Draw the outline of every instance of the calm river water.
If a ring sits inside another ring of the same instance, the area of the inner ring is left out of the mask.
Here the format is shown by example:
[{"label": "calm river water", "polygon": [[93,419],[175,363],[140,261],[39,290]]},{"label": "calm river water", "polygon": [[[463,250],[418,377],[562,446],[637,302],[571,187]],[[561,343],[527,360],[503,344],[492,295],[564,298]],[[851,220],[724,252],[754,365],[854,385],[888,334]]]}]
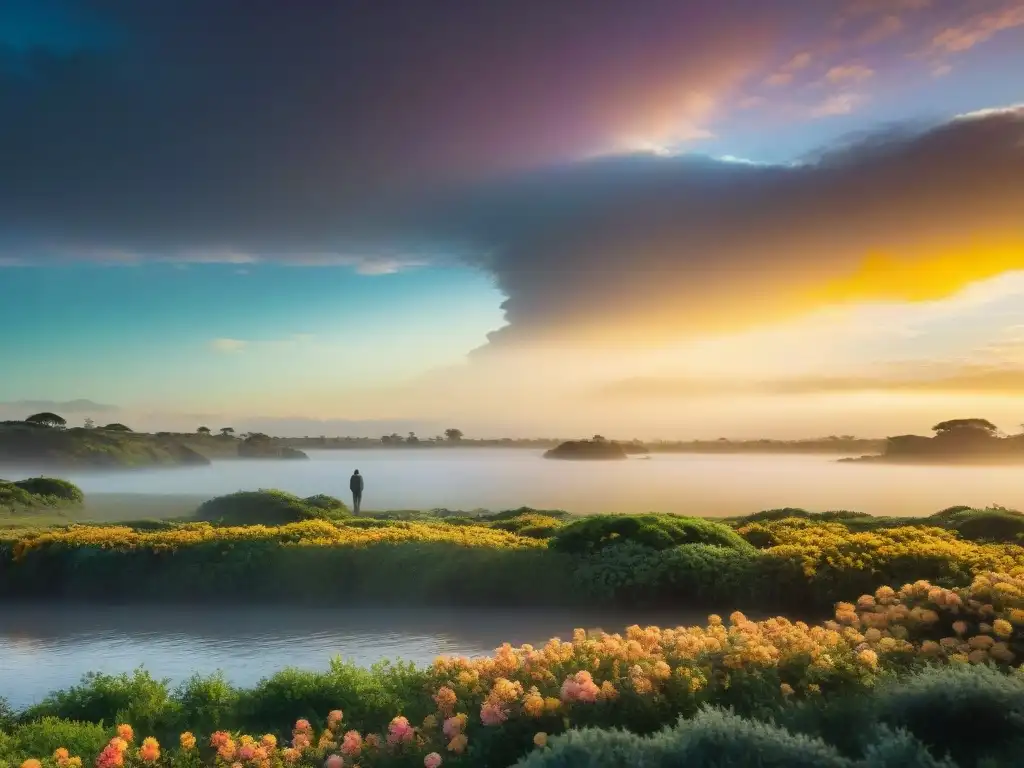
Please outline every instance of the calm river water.
[{"label": "calm river water", "polygon": [[715,516],[746,514],[763,509],[790,506],[815,510],[846,509],[878,514],[925,515],[953,505],[984,506],[995,503],[1024,510],[1024,467],[936,467],[838,463],[835,456],[664,454],[618,462],[566,462],[541,459],[541,452],[523,449],[374,449],[309,452],[310,461],[220,461],[208,467],[125,471],[109,474],[67,474],[88,493],[185,494],[210,497],[243,489],[276,488],[304,495],[326,493],[347,499],[349,474],[357,467],[365,477],[364,509],[508,509],[523,506],[564,509],[576,513],[656,511]]},{"label": "calm river water", "polygon": [[668,626],[705,624],[706,615],[695,613],[636,611],[606,612],[517,610],[513,611],[374,609],[337,610],[280,608],[103,607],[89,606],[7,606],[0,608],[0,696],[19,709],[36,702],[48,692],[74,685],[86,671],[129,672],[143,665],[156,677],[179,682],[194,674],[221,671],[235,684],[248,686],[287,666],[322,671],[336,655],[366,667],[381,659],[400,659],[426,664],[441,654],[477,656],[489,653],[504,642],[540,644],[554,636],[569,639],[575,627],[619,632],[631,624]]}]

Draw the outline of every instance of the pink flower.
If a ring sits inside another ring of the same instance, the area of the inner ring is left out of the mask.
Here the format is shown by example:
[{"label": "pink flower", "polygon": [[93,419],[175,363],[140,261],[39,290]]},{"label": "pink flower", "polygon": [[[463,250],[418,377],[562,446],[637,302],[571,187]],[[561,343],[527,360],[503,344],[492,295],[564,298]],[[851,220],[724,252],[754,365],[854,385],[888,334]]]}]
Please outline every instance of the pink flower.
[{"label": "pink flower", "polygon": [[362,738],[358,731],[351,730],[345,733],[341,747],[342,754],[353,757],[358,755],[362,748]]},{"label": "pink flower", "polygon": [[388,742],[393,745],[409,742],[413,740],[415,733],[407,718],[403,716],[398,716],[393,719],[389,725]]},{"label": "pink flower", "polygon": [[480,715],[482,723],[486,726],[497,726],[504,722],[507,718],[508,714],[506,710],[495,704],[491,703],[486,703],[481,708]]},{"label": "pink flower", "polygon": [[445,720],[442,729],[445,736],[450,739],[461,733],[465,726],[468,718],[463,714],[458,714]]},{"label": "pink flower", "polygon": [[336,754],[331,754],[327,759],[325,764],[327,768],[343,768],[343,761],[342,757]]},{"label": "pink flower", "polygon": [[439,768],[442,763],[442,758],[437,752],[433,752],[425,756],[424,763],[425,768]]},{"label": "pink flower", "polygon": [[561,697],[564,702],[580,701],[586,703],[593,703],[598,699],[601,689],[594,683],[590,672],[583,670],[564,680],[561,690]]}]

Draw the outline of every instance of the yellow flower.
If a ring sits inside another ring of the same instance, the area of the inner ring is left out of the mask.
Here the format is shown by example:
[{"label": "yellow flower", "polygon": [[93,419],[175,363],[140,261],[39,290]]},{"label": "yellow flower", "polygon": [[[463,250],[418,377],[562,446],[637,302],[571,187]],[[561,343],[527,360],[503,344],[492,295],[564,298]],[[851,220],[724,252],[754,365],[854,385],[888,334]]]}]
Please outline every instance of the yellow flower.
[{"label": "yellow flower", "polygon": [[539,693],[535,687],[524,697],[523,704],[523,711],[528,717],[535,718],[539,717],[544,714],[545,704],[543,697]]},{"label": "yellow flower", "polygon": [[548,735],[544,732],[539,732],[534,735],[533,741],[536,747],[543,749],[547,744],[548,739]]},{"label": "yellow flower", "polygon": [[448,750],[457,754],[461,754],[466,748],[468,744],[468,738],[462,733],[456,735],[448,742],[447,747]]},{"label": "yellow flower", "polygon": [[872,669],[877,668],[878,662],[878,656],[876,652],[870,649],[866,649],[858,652],[857,657],[858,661],[863,665]]},{"label": "yellow flower", "polygon": [[996,635],[1003,638],[1007,638],[1011,636],[1013,632],[1013,628],[1012,624],[1004,619],[1000,618],[995,620],[993,623],[993,630]]},{"label": "yellow flower", "polygon": [[794,689],[787,683],[781,683],[780,687],[780,691],[782,695],[787,697],[792,695],[794,693]]},{"label": "yellow flower", "polygon": [[21,763],[21,768],[42,768],[41,762],[37,759],[27,759]]},{"label": "yellow flower", "polygon": [[132,726],[127,724],[119,724],[116,729],[118,737],[126,742],[131,742],[134,738],[134,732]]},{"label": "yellow flower", "polygon": [[196,738],[191,731],[182,732],[179,738],[179,742],[182,749],[188,751],[194,749],[196,745]]}]

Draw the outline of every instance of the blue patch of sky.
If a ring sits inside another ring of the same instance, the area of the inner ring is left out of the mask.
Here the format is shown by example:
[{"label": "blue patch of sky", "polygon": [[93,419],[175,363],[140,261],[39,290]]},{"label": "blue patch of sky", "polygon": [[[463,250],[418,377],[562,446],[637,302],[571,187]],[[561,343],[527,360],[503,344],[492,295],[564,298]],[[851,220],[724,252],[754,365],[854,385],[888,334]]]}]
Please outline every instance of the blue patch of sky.
[{"label": "blue patch of sky", "polygon": [[[0,305],[0,359],[6,362],[0,382],[0,402],[28,398],[70,399],[81,397],[122,404],[159,391],[199,400],[202,392],[231,392],[233,375],[258,375],[267,386],[298,372],[282,370],[281,360],[290,357],[317,365],[301,373],[299,381],[317,378],[322,386],[360,370],[370,377],[410,375],[461,360],[470,349],[484,344],[487,333],[503,325],[500,295],[487,275],[463,268],[417,268],[393,274],[364,276],[347,267],[292,267],[269,264],[235,265],[157,264],[126,266],[67,265],[0,269],[5,300]],[[210,344],[220,337],[250,342],[246,349],[236,355],[217,351]],[[303,333],[314,336],[308,343],[287,343]]]}]

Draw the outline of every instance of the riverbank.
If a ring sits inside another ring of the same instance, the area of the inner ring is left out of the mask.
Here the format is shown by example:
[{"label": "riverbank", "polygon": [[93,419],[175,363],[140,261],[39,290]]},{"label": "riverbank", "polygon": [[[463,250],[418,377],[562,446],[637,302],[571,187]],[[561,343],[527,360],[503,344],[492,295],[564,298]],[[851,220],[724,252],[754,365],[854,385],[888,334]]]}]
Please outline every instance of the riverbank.
[{"label": "riverbank", "polygon": [[[132,675],[92,677],[25,710],[0,716],[0,759],[13,764],[41,755],[66,768],[72,755],[91,762],[97,754],[184,766],[251,760],[318,766],[331,756],[382,768],[445,764],[451,766],[563,765],[567,750],[599,767],[637,764],[662,748],[678,760],[702,764],[702,757],[731,755],[735,764],[851,768],[960,767],[1013,764],[1024,730],[1017,713],[1024,698],[1024,677],[1015,672],[1024,651],[1024,577],[982,571],[969,585],[950,590],[919,579],[896,591],[884,586],[836,607],[834,619],[812,626],[779,618],[755,623],[737,611],[726,618],[711,615],[704,627],[633,627],[619,635],[582,632],[538,646],[502,646],[490,658],[445,658],[427,666],[384,664],[368,670],[337,662],[326,673],[280,671],[251,688],[234,688],[221,677],[195,677],[172,689],[141,670]],[[651,740],[643,737],[667,726],[677,729]],[[977,726],[964,727],[979,711],[986,714]],[[264,748],[262,759],[242,750]]]}]

